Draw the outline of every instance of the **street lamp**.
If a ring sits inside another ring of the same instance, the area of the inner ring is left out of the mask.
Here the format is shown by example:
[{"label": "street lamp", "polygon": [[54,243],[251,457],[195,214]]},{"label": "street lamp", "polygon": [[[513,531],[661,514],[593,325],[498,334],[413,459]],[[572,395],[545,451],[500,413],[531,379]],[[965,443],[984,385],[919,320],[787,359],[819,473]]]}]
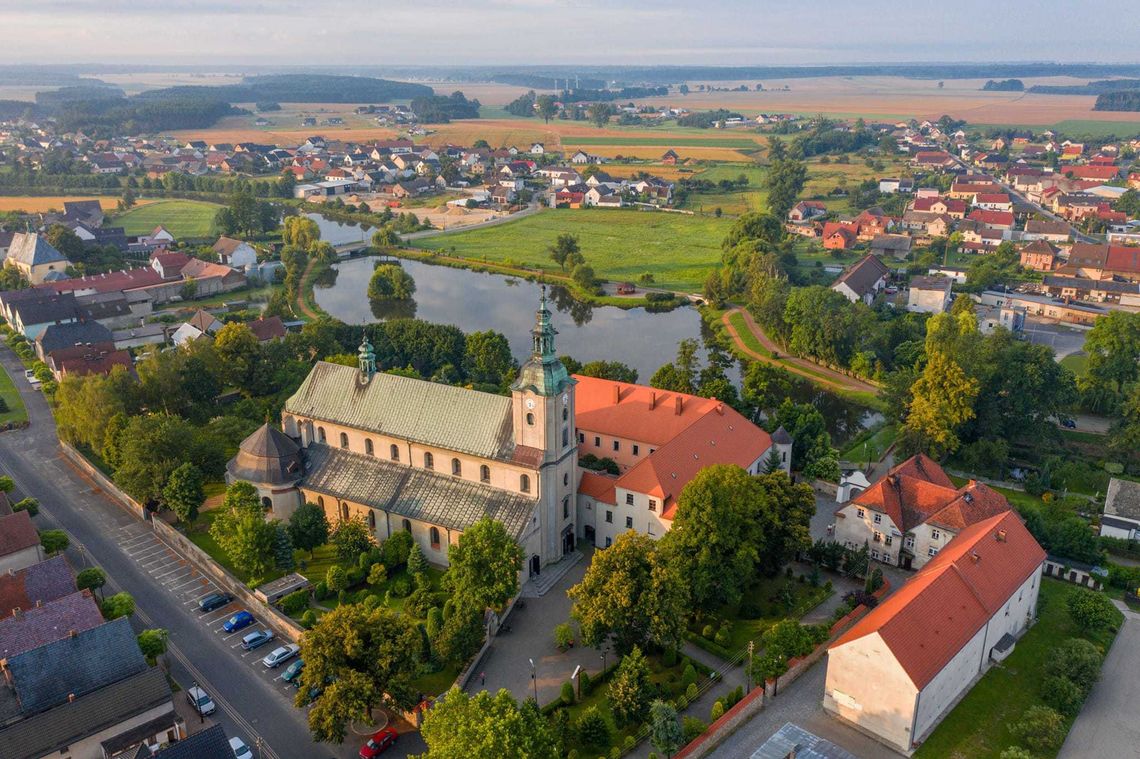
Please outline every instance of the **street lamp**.
[{"label": "street lamp", "polygon": [[194,697],[194,702],[195,708],[199,715],[200,719],[200,723],[204,723],[204,715],[202,712],[202,707],[200,701],[200,691],[196,679],[193,683],[193,687],[195,692]]},{"label": "street lamp", "polygon": [[536,669],[535,664],[532,658],[529,661],[531,669],[531,676],[534,692],[534,698],[536,705],[538,704],[537,693],[537,688]]},{"label": "street lamp", "polygon": [[601,656],[602,664],[602,676],[604,676],[606,669],[606,652],[604,648],[603,648]]}]

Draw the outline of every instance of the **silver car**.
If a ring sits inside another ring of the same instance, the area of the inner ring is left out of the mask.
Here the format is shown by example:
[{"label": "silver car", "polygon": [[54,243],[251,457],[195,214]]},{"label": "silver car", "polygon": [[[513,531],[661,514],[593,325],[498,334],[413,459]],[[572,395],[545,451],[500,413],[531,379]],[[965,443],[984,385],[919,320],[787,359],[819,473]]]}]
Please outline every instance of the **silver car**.
[{"label": "silver car", "polygon": [[299,651],[299,646],[295,644],[288,644],[274,650],[262,660],[263,665],[269,668],[275,668],[286,661],[297,655]]},{"label": "silver car", "polygon": [[190,688],[186,691],[188,702],[202,715],[209,715],[216,711],[216,706],[209,695],[200,687],[195,686]]},{"label": "silver car", "polygon": [[251,749],[238,737],[229,738],[229,745],[234,754],[235,759],[253,759],[253,755]]}]

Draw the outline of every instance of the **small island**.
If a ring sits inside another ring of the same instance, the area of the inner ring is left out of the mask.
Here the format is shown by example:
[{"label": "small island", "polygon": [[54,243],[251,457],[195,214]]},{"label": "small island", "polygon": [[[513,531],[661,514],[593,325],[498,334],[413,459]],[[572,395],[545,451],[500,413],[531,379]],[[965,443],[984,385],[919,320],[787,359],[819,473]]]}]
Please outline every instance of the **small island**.
[{"label": "small island", "polygon": [[369,299],[374,302],[407,301],[412,299],[416,289],[414,279],[397,263],[381,263],[377,264],[369,282],[367,293]]}]

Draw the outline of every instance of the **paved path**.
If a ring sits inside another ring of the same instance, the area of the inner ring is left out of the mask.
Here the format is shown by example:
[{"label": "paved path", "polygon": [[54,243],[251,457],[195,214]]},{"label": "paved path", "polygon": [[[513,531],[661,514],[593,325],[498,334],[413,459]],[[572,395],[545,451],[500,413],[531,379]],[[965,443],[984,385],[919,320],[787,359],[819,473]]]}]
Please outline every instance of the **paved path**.
[{"label": "paved path", "polygon": [[[33,496],[40,500],[39,529],[62,528],[70,534],[73,548],[68,557],[74,567],[99,565],[109,573],[108,592],[128,591],[136,601],[135,623],[169,630],[169,657],[174,677],[184,685],[197,680],[220,706],[215,718],[224,724],[229,734],[241,737],[252,745],[258,734],[268,743],[262,759],[309,759],[313,757],[357,757],[360,743],[352,738],[340,746],[313,743],[308,733],[305,711],[295,708],[278,683],[233,654],[233,642],[216,633],[211,615],[204,617],[176,591],[182,586],[185,570],[176,554],[158,542],[141,521],[111,500],[64,459],[60,451],[53,418],[42,395],[22,381],[22,365],[6,346],[0,346],[0,362],[16,379],[17,386],[28,409],[31,425],[28,429],[0,434],[0,473],[14,477],[20,496]],[[422,752],[425,748],[417,733],[401,738],[393,756]],[[149,540],[155,542],[145,551],[137,546]]]},{"label": "paved path", "polygon": [[1140,757],[1140,723],[1136,718],[1136,707],[1140,702],[1140,615],[1130,610],[1120,602],[1116,602],[1125,615],[1125,621],[1104,663],[1101,676],[1083,707],[1058,755],[1058,759],[1083,759],[1087,757]]},{"label": "paved path", "polygon": [[[741,350],[753,358],[788,370],[813,382],[830,387],[855,392],[879,394],[880,388],[874,385],[799,357],[788,355],[768,337],[745,309],[736,308],[726,312],[722,317],[722,321],[732,339]],[[732,314],[740,314],[751,333],[771,355],[765,355],[748,347],[731,321]],[[780,355],[779,360],[772,355]]]}]

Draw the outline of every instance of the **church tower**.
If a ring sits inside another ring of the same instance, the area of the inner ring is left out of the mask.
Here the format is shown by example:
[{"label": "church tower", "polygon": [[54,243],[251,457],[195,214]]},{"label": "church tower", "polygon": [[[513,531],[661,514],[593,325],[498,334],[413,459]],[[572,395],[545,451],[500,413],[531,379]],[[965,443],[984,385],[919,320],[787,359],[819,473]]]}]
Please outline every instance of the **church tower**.
[{"label": "church tower", "polygon": [[[540,566],[557,560],[574,548],[577,477],[577,446],[574,410],[574,381],[558,358],[555,349],[555,331],[543,286],[541,299],[532,333],[532,352],[511,387],[514,444],[541,451],[539,483],[539,517],[541,536]],[[536,569],[532,556],[530,570],[533,575]]]}]

